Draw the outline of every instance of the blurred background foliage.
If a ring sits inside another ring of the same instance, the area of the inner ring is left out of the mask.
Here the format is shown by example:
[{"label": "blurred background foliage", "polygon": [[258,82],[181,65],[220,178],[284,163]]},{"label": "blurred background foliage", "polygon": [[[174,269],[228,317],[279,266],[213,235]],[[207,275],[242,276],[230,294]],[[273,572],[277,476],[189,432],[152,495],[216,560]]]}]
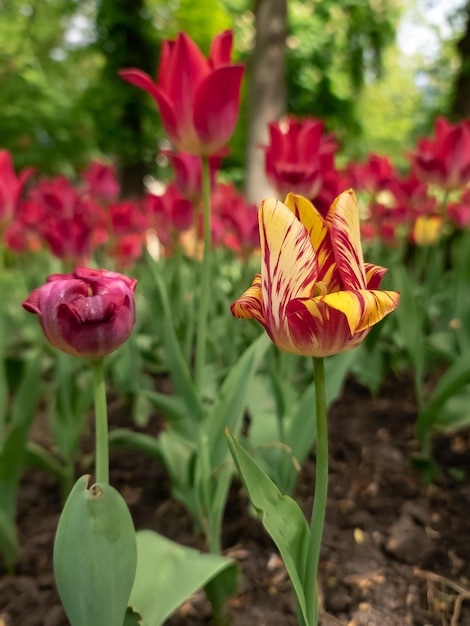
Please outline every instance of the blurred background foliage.
[{"label": "blurred background foliage", "polygon": [[[16,167],[34,166],[42,173],[71,175],[83,169],[91,158],[110,157],[118,166],[127,192],[146,173],[158,174],[157,149],[164,136],[155,105],[146,93],[125,83],[116,75],[119,67],[138,67],[155,76],[162,40],[184,29],[207,54],[213,35],[226,28],[235,29],[235,58],[246,62],[248,76],[254,44],[254,13],[264,0],[206,0],[200,3],[189,0],[1,0],[0,5],[1,147],[12,151]],[[385,153],[399,166],[404,162],[404,153],[422,135],[430,131],[436,113],[453,118],[466,114],[459,104],[458,84],[469,63],[465,43],[470,5],[454,0],[445,31],[436,30],[437,44],[432,51],[425,41],[411,54],[399,37],[404,19],[425,23],[427,10],[432,2],[420,0],[289,0],[286,44],[286,111],[298,115],[311,115],[325,119],[327,128],[337,133],[347,159],[361,159],[370,151]],[[242,106],[241,118],[225,166],[243,172],[248,130],[246,106]]]}]

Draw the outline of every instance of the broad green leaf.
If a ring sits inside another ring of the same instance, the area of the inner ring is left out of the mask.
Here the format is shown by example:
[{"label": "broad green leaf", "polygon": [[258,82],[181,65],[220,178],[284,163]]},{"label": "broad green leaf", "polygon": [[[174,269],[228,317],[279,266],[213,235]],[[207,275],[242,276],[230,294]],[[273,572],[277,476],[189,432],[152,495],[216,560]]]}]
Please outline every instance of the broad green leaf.
[{"label": "broad green leaf", "polygon": [[180,545],[150,530],[145,530],[137,532],[137,545],[138,555],[136,576],[129,603],[143,616],[146,626],[159,626],[186,600],[195,592],[215,577],[228,568],[236,569],[235,561],[219,555],[201,553],[197,550]]},{"label": "broad green leaf", "polygon": [[54,547],[54,571],[58,590],[66,613],[72,626],[119,626],[123,623],[135,575],[137,554],[135,532],[131,516],[124,500],[114,488],[105,484],[97,484],[88,489],[88,476],[83,476],[76,483],[67,500],[59,522]]},{"label": "broad green leaf", "polygon": [[227,430],[227,438],[232,455],[241,479],[247,491],[251,503],[257,512],[265,528],[277,546],[287,569],[306,624],[307,623],[305,594],[303,587],[303,576],[305,570],[309,539],[309,529],[305,518],[298,504],[289,496],[282,494],[274,483]]}]

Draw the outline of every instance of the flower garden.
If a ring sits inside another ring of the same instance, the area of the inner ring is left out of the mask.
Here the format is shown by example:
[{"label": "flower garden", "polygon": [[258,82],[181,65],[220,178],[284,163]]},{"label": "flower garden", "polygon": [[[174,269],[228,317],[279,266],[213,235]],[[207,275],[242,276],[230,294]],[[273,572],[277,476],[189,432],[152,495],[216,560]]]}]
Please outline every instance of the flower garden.
[{"label": "flower garden", "polygon": [[386,626],[470,623],[470,545],[467,520],[470,426],[470,120],[455,123],[438,116],[431,136],[423,137],[408,156],[407,172],[397,172],[387,157],[371,153],[364,162],[340,162],[341,147],[322,119],[289,115],[269,125],[269,142],[262,146],[266,174],[275,193],[255,207],[234,184],[218,179],[238,117],[244,65],[232,62],[233,33],[226,30],[214,38],[208,59],[186,33],[163,43],[156,81],[139,68],[121,68],[120,75],[130,90],[143,89],[154,100],[171,147],[163,152],[175,172],[171,184],[150,184],[143,198],[123,199],[114,165],[94,160],[77,178],[44,176],[34,168],[16,169],[11,152],[0,150],[0,199],[3,295],[0,328],[0,622],[6,626],[135,626],[233,624]]}]

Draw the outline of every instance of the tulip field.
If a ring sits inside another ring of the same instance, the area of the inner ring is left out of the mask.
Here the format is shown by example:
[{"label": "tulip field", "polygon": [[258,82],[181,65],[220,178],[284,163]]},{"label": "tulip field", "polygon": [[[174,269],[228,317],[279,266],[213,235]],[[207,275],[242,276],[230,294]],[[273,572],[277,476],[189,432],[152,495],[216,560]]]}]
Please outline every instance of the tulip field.
[{"label": "tulip field", "polygon": [[339,140],[320,118],[288,115],[269,124],[267,144],[259,147],[273,194],[255,206],[222,171],[238,118],[244,65],[232,62],[233,33],[228,29],[215,37],[207,58],[185,32],[163,42],[156,79],[137,67],[118,71],[129,90],[143,90],[154,102],[170,146],[159,155],[172,167],[172,181],[148,180],[142,197],[124,197],[113,159],[94,160],[74,176],[46,176],[35,167],[16,168],[14,154],[0,149],[1,302],[0,341],[0,626],[261,626],[461,626],[470,625],[470,488],[470,120],[455,122],[438,115],[431,135],[421,137],[400,171],[386,155],[370,154],[361,162],[345,161]]}]

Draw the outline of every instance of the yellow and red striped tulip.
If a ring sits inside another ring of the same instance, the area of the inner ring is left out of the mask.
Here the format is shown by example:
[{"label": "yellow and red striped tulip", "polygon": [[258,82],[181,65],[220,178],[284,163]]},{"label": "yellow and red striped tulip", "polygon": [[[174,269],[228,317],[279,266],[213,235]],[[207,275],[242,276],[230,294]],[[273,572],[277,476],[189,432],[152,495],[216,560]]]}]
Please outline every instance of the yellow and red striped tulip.
[{"label": "yellow and red striped tulip", "polygon": [[259,209],[259,222],[262,265],[260,274],[256,275],[250,288],[231,305],[232,315],[241,318],[253,318],[260,322],[274,343],[282,350],[305,356],[324,357],[354,348],[365,338],[371,328],[398,305],[399,293],[379,290],[380,282],[387,269],[363,262],[360,237],[358,208],[354,191],[349,190],[336,197],[325,218],[302,196],[288,194],[285,203],[271,198],[262,202]]}]

